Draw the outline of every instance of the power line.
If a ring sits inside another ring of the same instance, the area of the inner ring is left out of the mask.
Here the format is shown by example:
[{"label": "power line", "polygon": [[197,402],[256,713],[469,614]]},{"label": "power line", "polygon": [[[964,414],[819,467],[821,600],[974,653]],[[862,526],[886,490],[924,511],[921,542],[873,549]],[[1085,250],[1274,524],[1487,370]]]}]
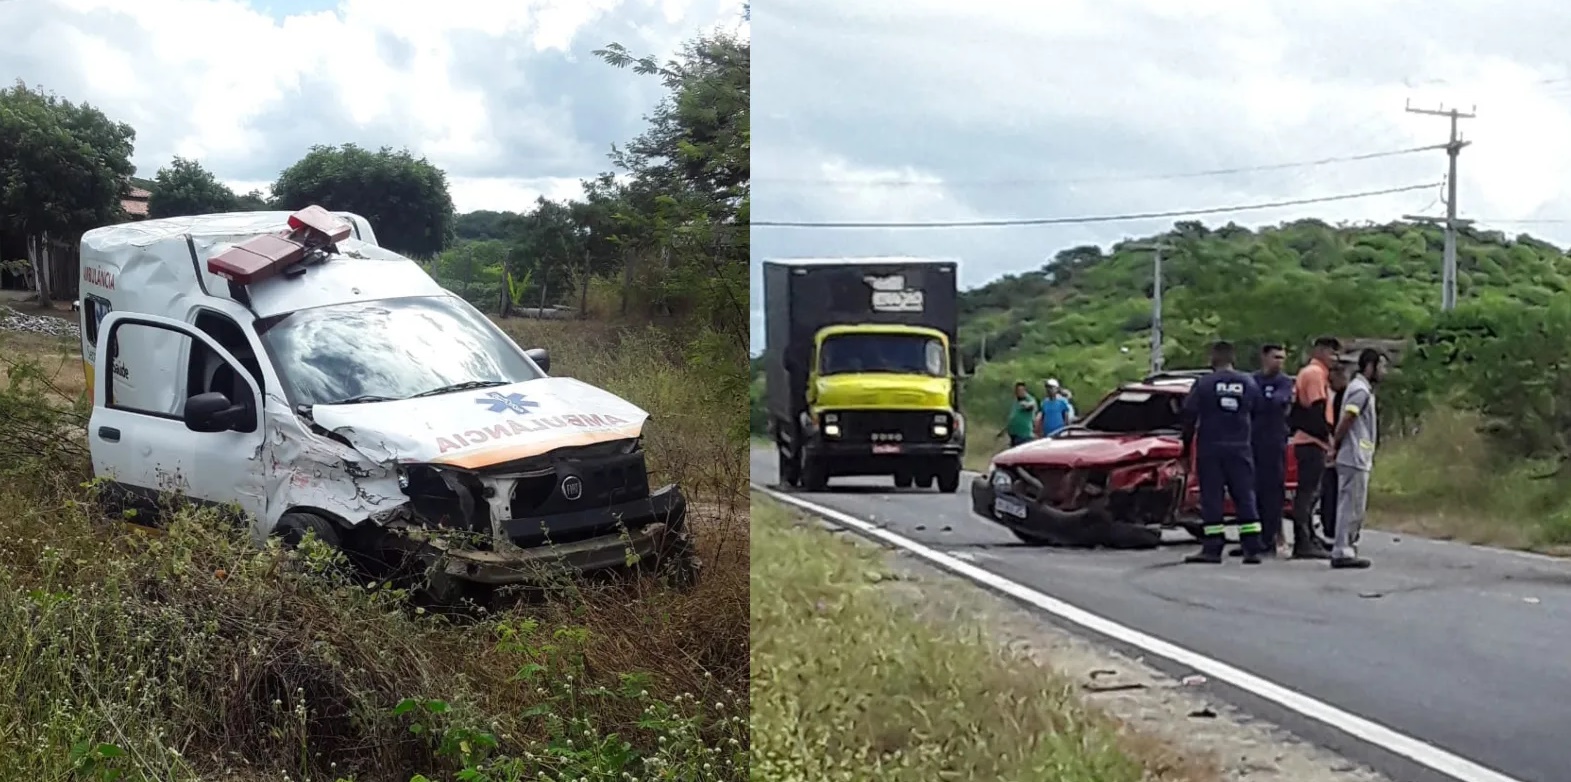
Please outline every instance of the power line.
[{"label": "power line", "polygon": [[1098,183],[1174,180],[1247,173],[1317,167],[1339,163],[1377,159],[1437,150],[1447,148],[1444,143],[1416,147],[1313,160],[1161,174],[1136,174],[1057,179],[984,179],[958,180],[935,178],[931,180],[867,180],[843,178],[761,178],[763,182],[786,184],[810,184],[864,187],[928,187],[1038,185],[1064,185]]},{"label": "power line", "polygon": [[1431,182],[1416,185],[1336,195],[1220,207],[1095,216],[1007,219],[968,221],[891,222],[883,223],[861,222],[751,221],[751,227],[845,229],[890,229],[969,228],[1084,224],[1133,221],[1166,218],[1201,216],[1350,200],[1421,190],[1435,187],[1441,183]]}]

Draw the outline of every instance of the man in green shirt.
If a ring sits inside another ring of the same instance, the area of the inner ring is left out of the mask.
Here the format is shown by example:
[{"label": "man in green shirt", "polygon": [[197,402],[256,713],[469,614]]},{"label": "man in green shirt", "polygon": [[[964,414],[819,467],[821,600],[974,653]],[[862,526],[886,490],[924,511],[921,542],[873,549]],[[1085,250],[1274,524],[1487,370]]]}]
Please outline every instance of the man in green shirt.
[{"label": "man in green shirt", "polygon": [[1009,437],[1011,447],[1017,446],[1033,439],[1035,418],[1038,410],[1037,401],[1030,394],[1025,382],[1017,382],[1014,389],[1015,399],[1010,408],[1005,429]]}]

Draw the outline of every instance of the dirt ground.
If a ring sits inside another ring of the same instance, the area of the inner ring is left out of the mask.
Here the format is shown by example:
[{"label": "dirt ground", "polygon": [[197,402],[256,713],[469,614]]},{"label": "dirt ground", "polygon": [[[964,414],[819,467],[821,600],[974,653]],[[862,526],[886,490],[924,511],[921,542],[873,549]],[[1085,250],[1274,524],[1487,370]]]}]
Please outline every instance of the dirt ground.
[{"label": "dirt ground", "polygon": [[[1208,697],[1205,693],[1147,665],[1061,629],[1015,605],[904,554],[890,551],[886,558],[899,579],[881,583],[891,597],[938,622],[961,619],[982,624],[1003,645],[1047,668],[1078,682],[1085,701],[1124,722],[1136,733],[1164,742],[1194,757],[1211,757],[1227,782],[1390,782],[1387,777]],[[826,522],[825,527],[866,547],[876,545]]]}]

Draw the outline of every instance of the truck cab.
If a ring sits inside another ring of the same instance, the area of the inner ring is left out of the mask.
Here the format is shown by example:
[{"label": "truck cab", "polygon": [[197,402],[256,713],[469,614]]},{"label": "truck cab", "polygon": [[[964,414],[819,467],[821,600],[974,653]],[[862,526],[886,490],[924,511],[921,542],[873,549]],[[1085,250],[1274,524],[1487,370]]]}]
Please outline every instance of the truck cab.
[{"label": "truck cab", "polygon": [[955,324],[953,263],[920,259],[774,260],[766,264],[767,391],[771,402],[771,432],[778,446],[781,484],[822,490],[833,476],[890,476],[898,488],[918,486],[953,493],[958,487],[965,426],[959,412],[954,341]]},{"label": "truck cab", "polygon": [[674,484],[650,490],[641,444],[646,411],[577,379],[550,376],[547,351],[522,349],[483,314],[438,285],[416,262],[378,246],[365,221],[310,206],[307,210],[193,216],[115,225],[86,232],[81,242],[83,352],[93,405],[88,436],[95,476],[106,482],[107,498],[155,524],[170,493],[195,503],[238,508],[259,543],[272,535],[296,542],[309,531],[367,566],[419,565],[444,591],[528,583],[567,567],[586,571],[669,557],[686,568],[696,567],[685,534],[686,499]]}]

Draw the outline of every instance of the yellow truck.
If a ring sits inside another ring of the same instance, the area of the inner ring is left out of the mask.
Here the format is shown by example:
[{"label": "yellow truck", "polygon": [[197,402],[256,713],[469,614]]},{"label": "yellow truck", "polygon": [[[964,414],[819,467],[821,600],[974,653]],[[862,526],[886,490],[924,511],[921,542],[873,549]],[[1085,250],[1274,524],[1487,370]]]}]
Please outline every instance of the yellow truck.
[{"label": "yellow truck", "polygon": [[821,492],[832,478],[844,476],[891,476],[897,488],[937,486],[939,492],[954,493],[959,485],[966,430],[959,409],[957,370],[958,295],[955,260],[904,258],[774,259],[764,262],[765,357],[770,436],[778,448],[779,485]]}]

